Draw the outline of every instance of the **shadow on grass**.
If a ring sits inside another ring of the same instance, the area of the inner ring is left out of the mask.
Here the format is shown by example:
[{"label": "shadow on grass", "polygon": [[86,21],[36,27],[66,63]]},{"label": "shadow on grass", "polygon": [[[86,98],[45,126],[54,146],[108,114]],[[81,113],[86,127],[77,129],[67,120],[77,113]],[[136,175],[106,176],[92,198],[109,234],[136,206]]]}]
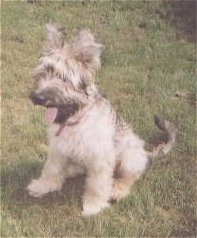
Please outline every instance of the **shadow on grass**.
[{"label": "shadow on grass", "polygon": [[181,0],[179,1],[167,1],[166,3],[168,7],[168,10],[166,18],[169,19],[173,26],[178,30],[177,32],[177,36],[179,39],[182,34],[191,42],[196,42],[196,23],[197,17],[196,10],[197,4],[195,0]]},{"label": "shadow on grass", "polygon": [[44,207],[48,207],[55,204],[64,204],[68,201],[73,201],[77,203],[81,200],[81,198],[83,191],[85,177],[83,176],[72,179],[68,179],[65,183],[61,192],[50,193],[46,195],[41,198],[33,198],[29,196],[26,189],[31,180],[31,179],[38,178],[41,172],[43,164],[37,161],[31,162],[33,161],[22,161],[22,162],[15,164],[11,167],[9,166],[2,166],[1,181],[1,190],[2,202],[7,204],[11,204],[16,206],[20,205],[24,206],[28,206],[35,203],[39,205]]}]

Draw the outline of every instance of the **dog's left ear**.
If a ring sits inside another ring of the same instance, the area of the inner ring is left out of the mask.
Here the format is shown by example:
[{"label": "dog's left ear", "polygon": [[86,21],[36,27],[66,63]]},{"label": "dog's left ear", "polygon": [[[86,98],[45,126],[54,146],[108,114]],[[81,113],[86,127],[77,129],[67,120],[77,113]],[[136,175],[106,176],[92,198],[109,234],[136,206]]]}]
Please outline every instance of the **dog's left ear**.
[{"label": "dog's left ear", "polygon": [[45,51],[50,51],[56,49],[61,49],[64,45],[64,39],[66,34],[65,32],[65,28],[60,25],[61,24],[55,23],[48,23],[46,26],[47,29],[46,42],[44,47]]},{"label": "dog's left ear", "polygon": [[89,29],[83,29],[79,31],[74,40],[72,44],[72,51],[74,52],[74,56],[76,60],[82,63],[82,65],[83,65],[92,69],[93,70],[95,70],[99,68],[100,66],[100,57],[102,50],[104,47],[103,45],[95,41],[95,39]]}]

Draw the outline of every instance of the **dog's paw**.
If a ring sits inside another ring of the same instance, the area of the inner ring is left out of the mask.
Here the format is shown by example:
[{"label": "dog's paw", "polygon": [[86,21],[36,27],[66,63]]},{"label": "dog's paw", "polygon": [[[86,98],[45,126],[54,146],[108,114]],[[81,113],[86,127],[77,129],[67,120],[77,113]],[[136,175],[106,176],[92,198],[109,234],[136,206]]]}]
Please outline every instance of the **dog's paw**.
[{"label": "dog's paw", "polygon": [[99,212],[105,208],[106,208],[110,205],[109,204],[108,202],[101,202],[99,203],[94,204],[92,203],[87,203],[83,204],[83,207],[82,216],[89,216],[97,214]]},{"label": "dog's paw", "polygon": [[48,193],[51,192],[58,190],[60,190],[60,188],[54,183],[52,183],[46,180],[39,179],[37,180],[32,180],[30,184],[28,185],[27,190],[29,195],[37,198],[40,197],[44,196],[43,195]]}]

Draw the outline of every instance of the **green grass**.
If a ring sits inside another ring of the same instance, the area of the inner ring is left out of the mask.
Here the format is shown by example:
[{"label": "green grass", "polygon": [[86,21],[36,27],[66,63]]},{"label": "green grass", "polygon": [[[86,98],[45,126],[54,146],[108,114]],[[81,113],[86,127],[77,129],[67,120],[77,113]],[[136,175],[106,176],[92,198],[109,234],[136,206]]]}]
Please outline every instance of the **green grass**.
[{"label": "green grass", "polygon": [[[89,237],[165,237],[172,236],[181,237],[186,236],[191,237],[196,235],[195,184],[196,172],[196,107],[182,98],[175,98],[175,92],[187,91],[196,94],[195,69],[195,45],[187,40],[186,36],[177,37],[177,31],[167,18],[168,5],[161,2],[144,1],[74,2],[45,2],[33,1],[35,3],[3,1],[2,6],[1,26],[2,72],[2,133],[1,186],[1,237]],[[153,122],[153,115],[157,113],[174,122],[178,128],[177,145],[170,154],[159,159],[150,161],[149,167],[141,178],[131,190],[130,196],[94,217],[86,218],[81,217],[80,212],[82,208],[81,197],[84,178],[70,180],[66,183],[62,192],[48,195],[41,199],[34,199],[27,196],[26,188],[31,179],[39,175],[46,156],[45,148],[46,140],[45,127],[42,122],[42,108],[33,107],[27,96],[32,83],[31,76],[42,49],[45,25],[50,19],[65,24],[68,32],[68,38],[79,27],[89,27],[105,46],[105,51],[102,57],[102,69],[98,77],[99,88],[107,95],[116,109],[134,129],[147,141],[158,132],[155,128]]]}]

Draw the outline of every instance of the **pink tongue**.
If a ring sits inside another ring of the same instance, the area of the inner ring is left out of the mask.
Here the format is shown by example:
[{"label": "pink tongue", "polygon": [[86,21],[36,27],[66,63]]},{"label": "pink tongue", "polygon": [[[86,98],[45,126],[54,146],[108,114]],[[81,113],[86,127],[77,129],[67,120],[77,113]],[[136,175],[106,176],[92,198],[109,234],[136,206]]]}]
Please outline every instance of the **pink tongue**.
[{"label": "pink tongue", "polygon": [[44,115],[44,121],[47,123],[53,123],[58,113],[58,109],[54,107],[50,108],[47,108],[47,109]]}]

